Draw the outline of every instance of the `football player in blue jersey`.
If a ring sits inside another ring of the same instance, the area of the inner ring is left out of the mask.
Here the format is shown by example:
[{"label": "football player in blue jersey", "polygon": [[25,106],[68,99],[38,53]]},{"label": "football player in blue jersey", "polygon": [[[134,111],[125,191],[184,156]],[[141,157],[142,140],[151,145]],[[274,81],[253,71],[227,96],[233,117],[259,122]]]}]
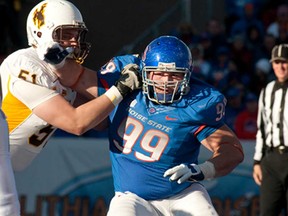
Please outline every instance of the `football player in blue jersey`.
[{"label": "football player in blue jersey", "polygon": [[[114,83],[123,67],[126,66],[124,70],[134,70],[137,65],[142,73],[143,89],[134,91],[124,99],[110,116],[106,123],[109,127],[110,152],[114,182],[115,194],[110,204],[108,216],[177,215],[209,216],[217,213],[206,190],[199,181],[210,179],[228,174],[242,161],[244,157],[241,144],[236,136],[224,122],[226,99],[221,93],[211,86],[193,77],[192,68],[192,58],[189,48],[178,38],[171,36],[162,36],[152,41],[146,48],[141,57],[130,55],[114,57],[99,72],[99,93],[102,93]],[[205,162],[198,165],[198,157],[201,144],[212,151],[212,156]]]}]

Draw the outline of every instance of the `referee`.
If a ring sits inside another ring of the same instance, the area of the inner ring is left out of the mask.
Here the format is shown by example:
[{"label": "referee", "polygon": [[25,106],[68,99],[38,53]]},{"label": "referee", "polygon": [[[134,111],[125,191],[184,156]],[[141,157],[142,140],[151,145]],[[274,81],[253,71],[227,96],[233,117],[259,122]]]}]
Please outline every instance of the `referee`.
[{"label": "referee", "polygon": [[284,208],[287,216],[288,198],[288,94],[287,90],[288,86],[288,44],[281,44],[276,46],[272,49],[271,60],[270,60],[276,79],[267,84],[267,86],[261,90],[258,105],[258,116],[257,121],[258,129],[256,139],[256,144],[254,158],[253,177],[255,181],[260,187],[260,216],[278,216]]}]

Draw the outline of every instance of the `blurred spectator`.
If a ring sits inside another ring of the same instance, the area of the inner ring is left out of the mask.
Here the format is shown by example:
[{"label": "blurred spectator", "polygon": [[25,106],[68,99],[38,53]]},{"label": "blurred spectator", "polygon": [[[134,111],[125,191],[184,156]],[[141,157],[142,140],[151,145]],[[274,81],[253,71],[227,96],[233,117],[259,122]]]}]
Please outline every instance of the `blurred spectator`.
[{"label": "blurred spectator", "polygon": [[263,0],[225,0],[225,7],[226,13],[225,22],[226,30],[226,34],[229,35],[231,28],[231,27],[234,23],[240,19],[243,19],[245,16],[245,9],[244,11],[245,5],[249,4],[253,5],[254,13],[257,14],[258,14],[260,9],[261,9],[263,4]]},{"label": "blurred spectator", "polygon": [[267,28],[271,23],[275,21],[275,18],[277,13],[277,9],[279,6],[280,5],[287,0],[276,0],[278,1],[264,0],[266,1],[263,5],[262,9],[260,10],[259,15],[260,19],[261,19],[265,29],[267,30]]},{"label": "blurred spectator", "polygon": [[258,50],[259,50],[263,43],[263,38],[264,36],[260,31],[258,27],[254,25],[250,25],[246,30],[245,43],[247,47],[253,56],[253,54],[254,52]]},{"label": "blurred spectator", "polygon": [[212,57],[214,58],[219,47],[227,46],[227,39],[225,31],[224,24],[219,21],[219,20],[215,18],[210,18],[212,19],[209,19],[206,25],[206,28],[204,33],[208,36],[211,42]]},{"label": "blurred spectator", "polygon": [[202,45],[198,44],[196,45],[191,45],[190,48],[193,58],[193,72],[194,76],[198,77],[198,78],[203,80],[207,80],[211,69],[211,64],[207,61],[204,58],[204,51]]},{"label": "blurred spectator", "polygon": [[199,37],[197,31],[191,24],[187,23],[180,23],[180,24],[176,30],[177,31],[172,32],[172,36],[173,35],[177,37],[187,44],[188,46],[192,44],[197,44],[199,41]]},{"label": "blurred spectator", "polygon": [[263,43],[261,47],[258,49],[253,51],[256,51],[253,54],[253,62],[255,62],[260,59],[263,58],[265,58],[270,59],[271,55],[271,52],[273,48],[276,44],[276,38],[271,34],[265,34],[263,39]]},{"label": "blurred spectator", "polygon": [[286,4],[281,4],[277,9],[276,20],[268,26],[267,31],[268,34],[272,34],[276,39],[278,39],[281,33],[285,32],[287,35],[288,29],[288,5]]},{"label": "blurred spectator", "polygon": [[201,34],[199,39],[199,43],[203,48],[203,58],[206,60],[210,62],[214,59],[214,51],[212,46],[212,42],[210,37],[208,33],[205,32]]},{"label": "blurred spectator", "polygon": [[250,4],[254,7],[255,13],[258,13],[260,8],[262,8],[263,2],[263,0],[225,0],[225,9],[226,11],[228,16],[232,16],[233,15],[237,17],[238,19],[240,18],[244,18],[245,16],[244,7],[248,5],[246,4]]},{"label": "blurred spectator", "polygon": [[209,76],[208,74],[208,78],[207,82],[211,84],[220,90],[220,91],[224,89],[227,84],[228,81],[227,80],[229,72],[230,52],[229,48],[225,46],[222,46],[217,49],[215,60],[211,62],[211,70]]},{"label": "blurred spectator", "polygon": [[[283,28],[280,28],[279,31],[279,36],[276,40],[276,43],[279,44],[287,44],[288,42],[288,28],[287,29]],[[287,21],[287,25],[288,27],[288,22]]]},{"label": "blurred spectator", "polygon": [[243,77],[243,76],[237,67],[233,60],[230,60],[229,63],[228,69],[229,71],[227,76],[225,80],[227,84],[226,85],[224,89],[221,91],[225,92],[229,91],[230,88],[235,88],[239,89],[240,92],[243,96],[243,92],[247,91],[247,83],[250,79],[250,77],[249,76],[249,80],[244,80],[247,78]]},{"label": "blurred spectator", "polygon": [[256,16],[254,5],[251,3],[246,3],[243,9],[244,11],[244,16],[242,17],[238,20],[232,25],[231,30],[229,35],[232,37],[235,35],[240,34],[244,34],[246,33],[248,28],[253,25],[254,26],[256,26],[259,30],[261,35],[265,34],[264,33],[264,28],[263,24],[260,19]]},{"label": "blurred spectator", "polygon": [[235,132],[239,139],[256,139],[257,127],[257,119],[258,103],[258,99],[256,95],[252,93],[248,93],[245,97],[245,106],[244,110],[239,113],[236,117],[235,122]]},{"label": "blurred spectator", "polygon": [[238,68],[239,72],[240,72],[242,77],[243,77],[247,74],[251,74],[250,73],[252,70],[252,55],[250,51],[248,49],[245,44],[245,36],[242,34],[238,34],[240,35],[234,35],[230,41],[231,45],[230,46],[231,60],[233,60]]},{"label": "blurred spectator", "polygon": [[261,91],[262,88],[266,86],[266,84],[274,78],[274,74],[272,70],[271,64],[269,61],[269,59],[263,58],[261,59],[260,59],[256,62],[254,71],[255,72],[251,73],[251,80],[249,88],[251,91],[257,95],[259,95]]},{"label": "blurred spectator", "polygon": [[243,94],[242,90],[236,87],[231,87],[223,94],[226,96],[227,100],[227,104],[225,113],[226,123],[229,127],[235,131],[235,121],[236,117],[239,113],[243,111],[244,107],[242,102]]},{"label": "blurred spectator", "polygon": [[227,86],[222,90],[225,91],[230,87],[233,86],[235,87],[236,86],[242,85],[241,79],[241,75],[237,66],[233,60],[230,60],[228,64],[228,69],[227,82]]}]

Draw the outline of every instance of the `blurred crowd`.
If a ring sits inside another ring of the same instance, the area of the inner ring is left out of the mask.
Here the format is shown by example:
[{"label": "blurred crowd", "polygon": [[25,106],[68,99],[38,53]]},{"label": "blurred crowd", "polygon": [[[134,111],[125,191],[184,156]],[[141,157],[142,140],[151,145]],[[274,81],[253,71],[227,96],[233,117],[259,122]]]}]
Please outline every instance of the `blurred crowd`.
[{"label": "blurred crowd", "polygon": [[[288,43],[288,3],[279,1],[243,0],[226,0],[226,17],[222,22],[218,19],[213,17],[207,21],[204,31],[200,32],[190,24],[182,23],[168,34],[176,36],[182,40],[190,47],[193,57],[193,75],[211,84],[221,91],[227,97],[226,116],[226,121],[229,127],[232,128],[240,139],[256,139],[257,123],[258,99],[261,90],[267,83],[275,78],[270,62],[271,52],[274,45],[282,43]],[[87,137],[107,137],[107,132],[100,132],[90,131],[83,135]],[[56,135],[63,135],[60,130]]]},{"label": "blurred crowd", "polygon": [[176,29],[172,31],[173,35],[177,36],[189,45],[194,59],[194,65],[193,74],[218,88],[227,97],[226,118],[226,122],[236,133],[240,139],[255,139],[257,128],[257,119],[258,97],[262,88],[270,81],[275,78],[270,62],[271,51],[275,44],[288,43],[288,5],[278,0],[277,4],[254,0],[226,0],[227,12],[224,22],[214,18],[209,19],[203,32],[199,32],[190,24],[183,23]]}]

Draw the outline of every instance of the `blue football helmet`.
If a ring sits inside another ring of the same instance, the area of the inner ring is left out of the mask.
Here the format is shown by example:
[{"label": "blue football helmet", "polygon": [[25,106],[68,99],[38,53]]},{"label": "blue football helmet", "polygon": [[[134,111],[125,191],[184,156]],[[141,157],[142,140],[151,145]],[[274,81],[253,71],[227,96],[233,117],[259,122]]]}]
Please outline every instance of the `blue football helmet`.
[{"label": "blue football helmet", "polygon": [[[143,93],[146,94],[149,100],[162,104],[172,103],[181,100],[183,95],[187,94],[189,91],[189,82],[192,70],[192,56],[190,50],[185,43],[176,37],[172,36],[161,36],[152,41],[146,48],[143,54],[142,59],[143,67],[142,71],[143,85]],[[182,73],[184,78],[176,81],[157,81],[150,79],[149,74],[150,72]],[[160,88],[164,93],[156,93],[156,89]],[[166,93],[170,88],[174,88],[173,93]]]}]

